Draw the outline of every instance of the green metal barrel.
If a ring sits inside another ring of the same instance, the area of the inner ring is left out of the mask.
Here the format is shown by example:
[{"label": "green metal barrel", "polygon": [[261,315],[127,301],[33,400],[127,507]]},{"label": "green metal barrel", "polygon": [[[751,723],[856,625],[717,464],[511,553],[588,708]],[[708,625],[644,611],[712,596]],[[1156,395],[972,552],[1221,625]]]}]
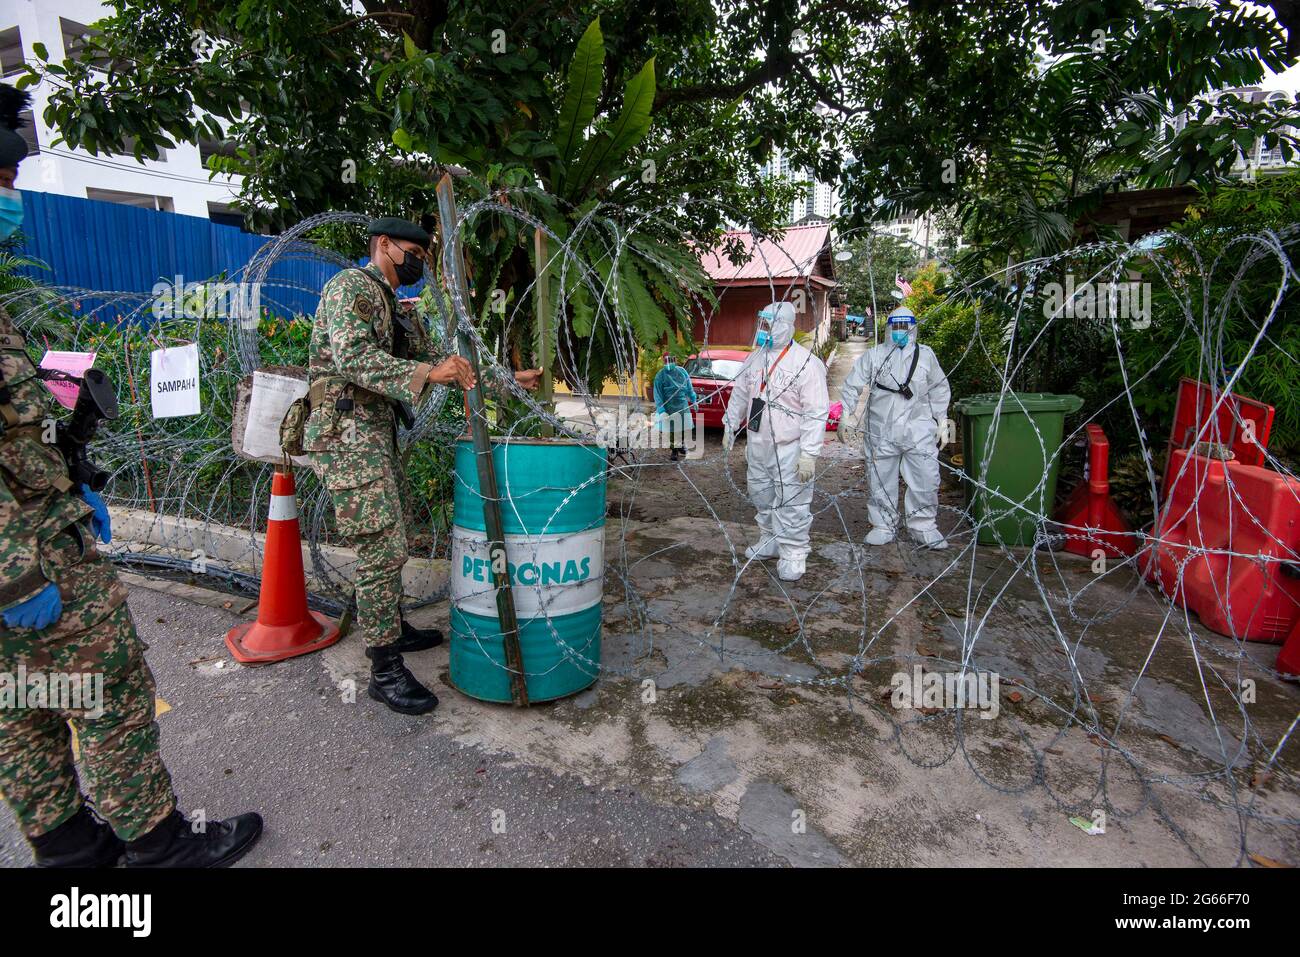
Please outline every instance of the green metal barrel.
[{"label": "green metal barrel", "polygon": [[[599,671],[602,615],[604,525],[606,510],[606,448],[570,440],[495,438],[492,445],[506,544],[507,562],[520,630],[519,637],[530,703],[571,695],[593,684]],[[495,590],[472,440],[463,437],[456,445],[451,570],[451,610],[450,679],[453,686],[471,697],[494,702],[511,702],[509,675],[497,612]]]}]

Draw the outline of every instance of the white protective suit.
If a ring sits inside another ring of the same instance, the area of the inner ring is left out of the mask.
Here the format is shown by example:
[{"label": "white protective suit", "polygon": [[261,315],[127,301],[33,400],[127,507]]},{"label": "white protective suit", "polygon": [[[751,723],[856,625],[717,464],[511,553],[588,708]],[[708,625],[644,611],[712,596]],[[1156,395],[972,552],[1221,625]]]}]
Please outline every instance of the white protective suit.
[{"label": "white protective suit", "polygon": [[[773,340],[769,346],[755,349],[734,381],[724,420],[728,434],[746,434],[747,491],[757,511],[760,540],[746,552],[750,558],[779,558],[778,573],[784,580],[797,580],[804,572],[809,546],[813,492],[812,467],[824,441],[829,404],[824,363],[803,346],[794,342],[795,312],[792,303],[773,303],[760,312],[760,322],[766,319]],[[766,403],[756,432],[746,428],[753,397],[761,397]],[[799,482],[801,459],[809,479]]]},{"label": "white protective suit", "polygon": [[[931,547],[947,547],[936,522],[940,476],[938,456],[938,434],[948,412],[951,388],[931,347],[917,343],[914,328],[909,343],[901,349],[891,340],[875,346],[857,359],[842,387],[840,397],[843,404],[842,422],[855,423],[855,428],[862,428],[868,485],[868,517],[873,527],[866,540],[870,544],[884,544],[893,540],[899,521],[897,510],[899,469],[907,488],[904,500],[904,520],[912,538]],[[881,386],[898,389],[906,380],[916,350],[921,350],[909,386],[913,396],[910,400]],[[860,394],[867,391],[866,407],[861,420],[854,417]]]}]

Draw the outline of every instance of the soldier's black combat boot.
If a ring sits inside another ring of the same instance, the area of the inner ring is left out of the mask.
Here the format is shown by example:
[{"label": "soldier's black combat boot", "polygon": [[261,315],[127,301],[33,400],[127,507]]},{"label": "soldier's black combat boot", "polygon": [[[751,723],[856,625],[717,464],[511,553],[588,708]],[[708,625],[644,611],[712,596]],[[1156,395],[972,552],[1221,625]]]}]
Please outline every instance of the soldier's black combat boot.
[{"label": "soldier's black combat boot", "polygon": [[256,813],[247,813],[224,820],[206,822],[198,833],[179,811],[173,811],[171,815],[145,835],[126,844],[124,864],[128,867],[153,868],[216,868],[232,864],[249,851],[261,836],[263,825],[262,817]]},{"label": "soldier's black combat boot", "polygon": [[436,707],[438,700],[434,694],[419,683],[406,667],[401,654],[393,645],[368,648],[365,654],[373,661],[368,693],[371,698],[402,714],[417,715],[428,713]]},{"label": "soldier's black combat boot", "polygon": [[407,653],[427,650],[443,643],[443,633],[437,628],[419,629],[409,624],[406,620],[401,619],[401,634],[398,640],[391,646],[399,653]]},{"label": "soldier's black combat boot", "polygon": [[124,844],[106,823],[97,819],[83,804],[74,815],[52,830],[31,840],[36,867],[47,868],[79,867],[84,868],[108,868],[116,865],[123,852]]}]

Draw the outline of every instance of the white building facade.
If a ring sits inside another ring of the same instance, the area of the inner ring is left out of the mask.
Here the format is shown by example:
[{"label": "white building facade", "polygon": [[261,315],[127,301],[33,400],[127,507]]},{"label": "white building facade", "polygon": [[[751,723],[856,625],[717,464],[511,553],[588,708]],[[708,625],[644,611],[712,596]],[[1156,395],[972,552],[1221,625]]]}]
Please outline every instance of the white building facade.
[{"label": "white building facade", "polygon": [[838,188],[833,185],[819,182],[805,170],[792,167],[789,160],[780,149],[776,148],[762,170],[763,176],[793,182],[803,183],[804,187],[799,196],[794,199],[787,211],[784,225],[804,223],[816,220],[831,220],[839,214],[841,205]]},{"label": "white building facade", "polygon": [[[27,89],[33,101],[21,132],[28,141],[29,157],[20,165],[17,188],[125,204],[204,218],[237,226],[243,218],[231,207],[242,178],[219,174],[212,177],[205,163],[208,157],[229,147],[223,142],[183,143],[163,152],[159,160],[136,161],[134,157],[101,153],[96,156],[83,149],[70,149],[66,143],[55,144],[59,132],[45,124],[42,117],[51,90],[46,82]],[[113,12],[95,0],[0,0],[0,75],[11,85],[23,71],[23,62],[38,62],[33,46],[40,42],[54,63],[67,59],[94,22]]]},{"label": "white building facade", "polygon": [[[1234,177],[1250,179],[1259,174],[1270,174],[1295,165],[1300,161],[1294,154],[1289,165],[1283,158],[1280,144],[1270,149],[1266,147],[1262,137],[1256,137],[1248,154],[1239,151],[1229,174]],[[1245,87],[1224,90],[1209,99],[1216,106],[1227,100],[1235,100],[1239,103],[1259,104],[1264,103],[1280,108],[1289,107],[1294,101],[1292,94],[1282,90],[1266,90],[1259,87]],[[1175,125],[1180,132],[1185,124],[1185,117],[1179,117]],[[1288,127],[1288,131],[1293,135],[1296,131]]]}]

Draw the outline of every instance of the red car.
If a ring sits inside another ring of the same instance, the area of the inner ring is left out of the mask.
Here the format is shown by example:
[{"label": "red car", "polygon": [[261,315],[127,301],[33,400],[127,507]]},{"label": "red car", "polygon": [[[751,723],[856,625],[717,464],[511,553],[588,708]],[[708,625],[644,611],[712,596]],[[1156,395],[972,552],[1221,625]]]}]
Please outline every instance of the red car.
[{"label": "red car", "polygon": [[[703,416],[703,423],[706,428],[723,428],[723,418],[732,390],[731,382],[740,371],[750,352],[745,350],[729,349],[707,349],[685,361],[684,367],[690,376],[692,386],[698,398],[698,410]],[[832,431],[837,429],[841,408],[840,403],[834,402],[831,406],[826,429]]]},{"label": "red car", "polygon": [[690,376],[692,386],[698,399],[698,411],[702,414],[704,426],[708,428],[722,428],[724,415],[732,390],[731,382],[739,372],[750,353],[744,350],[728,349],[707,349],[685,361],[684,367]]}]

